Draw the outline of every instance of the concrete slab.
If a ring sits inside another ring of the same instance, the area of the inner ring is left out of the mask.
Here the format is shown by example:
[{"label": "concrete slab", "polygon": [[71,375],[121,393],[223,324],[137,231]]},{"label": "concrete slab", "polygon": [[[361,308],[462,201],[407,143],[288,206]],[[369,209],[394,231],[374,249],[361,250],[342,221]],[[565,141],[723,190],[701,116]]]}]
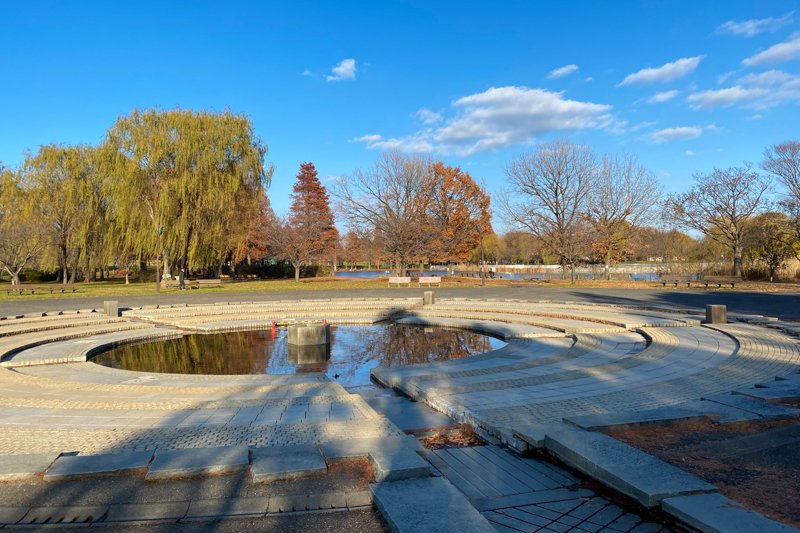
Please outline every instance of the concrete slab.
[{"label": "concrete slab", "polygon": [[717,491],[716,487],[654,457],[601,433],[570,430],[547,431],[544,446],[566,463],[608,486],[635,499],[647,507],[656,507],[663,498],[693,493]]},{"label": "concrete slab", "polygon": [[374,502],[394,531],[399,533],[425,531],[430,533],[460,531],[494,533],[495,529],[491,525],[468,501],[457,489],[444,478],[438,477],[382,483],[370,485]]},{"label": "concrete slab", "polygon": [[294,446],[287,446],[263,448],[253,448],[252,453],[252,463],[250,470],[253,481],[257,483],[297,478],[324,474],[328,471],[326,464],[318,448],[312,445],[296,445]]},{"label": "concrete slab", "polygon": [[453,426],[458,424],[447,416],[437,412],[424,404],[401,397],[378,397],[366,399],[370,406],[378,412],[388,418],[395,426],[404,431],[414,431]]},{"label": "concrete slab", "polygon": [[146,468],[152,459],[153,452],[126,452],[115,454],[64,456],[59,457],[45,473],[44,481],[59,481],[75,477],[95,475],[111,474]]},{"label": "concrete slab", "polygon": [[401,437],[387,437],[365,438],[341,439],[330,440],[320,443],[319,448],[326,460],[333,460],[344,459],[368,456],[370,451],[378,449],[389,450],[394,450],[406,447],[416,450],[423,450],[423,448],[417,439],[409,436],[403,436]]},{"label": "concrete slab", "polygon": [[745,396],[769,402],[775,402],[800,399],[800,384],[796,384],[788,381],[775,381],[763,387],[756,387],[748,389],[740,389],[735,391],[736,394]]},{"label": "concrete slab", "polygon": [[0,507],[0,524],[6,525],[15,524],[21,520],[29,511],[29,507],[4,507]]},{"label": "concrete slab", "polygon": [[184,517],[188,510],[190,501],[182,502],[145,503],[137,504],[118,504],[110,506],[104,522],[137,522],[161,520],[178,520]]},{"label": "concrete slab", "polygon": [[428,462],[421,458],[413,448],[402,448],[395,450],[376,449],[369,452],[369,457],[375,470],[375,477],[376,481],[391,481],[425,477],[430,476],[431,472]]},{"label": "concrete slab", "polygon": [[663,510],[694,528],[704,532],[717,533],[725,533],[733,531],[757,531],[761,533],[783,533],[796,532],[797,530],[787,525],[771,520],[756,512],[745,509],[735,502],[719,494],[701,494],[696,495],[666,498],[662,502]]},{"label": "concrete slab", "polygon": [[0,463],[0,481],[11,481],[33,477],[45,471],[60,455],[57,451],[53,453],[44,454],[7,455],[3,457]]},{"label": "concrete slab", "polygon": [[704,414],[685,408],[672,406],[640,411],[631,411],[618,413],[596,414],[568,417],[563,420],[586,430],[593,430],[601,428],[636,426],[658,423],[675,423],[702,420],[706,418]]},{"label": "concrete slab", "polygon": [[550,422],[552,423],[530,424],[519,424],[514,427],[512,431],[513,435],[534,448],[541,448],[545,447],[545,438],[548,433],[559,431],[581,431],[576,427],[558,422]]},{"label": "concrete slab", "polygon": [[369,490],[365,490],[361,491],[353,491],[345,493],[345,497],[348,509],[358,508],[371,506],[373,502],[372,492]]},{"label": "concrete slab", "polygon": [[183,449],[178,450],[156,451],[146,475],[147,480],[194,476],[199,475],[225,473],[243,470],[249,465],[249,451],[247,446],[233,446],[231,447]]},{"label": "concrete slab", "polygon": [[792,416],[800,414],[800,409],[797,409],[770,404],[750,397],[739,394],[724,394],[703,398],[702,399],[733,407],[756,414],[764,418],[774,418]]},{"label": "concrete slab", "polygon": [[269,504],[269,497],[251,497],[247,498],[225,498],[193,500],[190,504],[184,518],[188,519],[193,518],[235,516],[262,516],[266,514]]}]

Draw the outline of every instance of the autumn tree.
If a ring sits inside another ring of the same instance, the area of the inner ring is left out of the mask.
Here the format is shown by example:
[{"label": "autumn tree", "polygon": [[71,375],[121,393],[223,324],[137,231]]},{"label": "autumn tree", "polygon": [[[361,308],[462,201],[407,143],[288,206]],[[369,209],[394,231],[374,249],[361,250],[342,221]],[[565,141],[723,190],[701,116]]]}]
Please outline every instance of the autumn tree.
[{"label": "autumn tree", "polygon": [[327,191],[318,178],[316,169],[312,163],[302,163],[293,190],[289,216],[273,234],[272,240],[278,256],[289,261],[295,269],[295,280],[299,280],[301,267],[320,261],[334,250],[339,237],[331,210]]},{"label": "autumn tree", "polygon": [[752,165],[746,163],[741,167],[733,167],[725,169],[715,169],[709,174],[695,174],[695,185],[688,192],[671,195],[665,204],[678,223],[686,227],[700,232],[729,249],[733,257],[733,276],[742,276],[742,257],[743,241],[750,227],[750,218],[762,211],[766,204],[765,196],[770,186],[769,179],[752,170]]},{"label": "autumn tree", "polygon": [[28,210],[30,192],[25,188],[20,172],[4,168],[0,165],[0,226],[0,266],[11,278],[12,285],[18,285],[20,281],[20,272],[31,264],[37,258],[43,247],[43,241],[41,233],[42,226],[39,219]]},{"label": "autumn tree", "polygon": [[605,274],[608,278],[611,265],[620,261],[633,252],[635,234],[633,228],[652,220],[654,209],[659,203],[661,196],[660,186],[654,174],[642,166],[632,156],[604,157],[587,195],[585,216],[591,227],[591,248],[605,263]]},{"label": "autumn tree", "polygon": [[380,242],[386,255],[391,258],[396,274],[404,272],[409,262],[426,255],[430,233],[426,228],[427,214],[434,191],[429,161],[418,156],[408,156],[395,152],[381,155],[372,168],[365,170],[358,170],[351,176],[340,181],[333,192],[348,228],[357,231],[375,233],[376,242]]},{"label": "autumn tree", "polygon": [[472,250],[478,245],[482,238],[493,234],[489,210],[490,198],[468,173],[457,167],[446,166],[441,162],[434,162],[430,168],[430,178],[432,182],[432,192],[426,215],[427,219],[429,258],[436,261],[464,260],[468,258]]},{"label": "autumn tree", "polygon": [[510,195],[504,203],[504,209],[510,222],[517,227],[527,229],[540,239],[549,250],[556,255],[564,273],[569,269],[574,283],[574,268],[580,257],[586,233],[583,221],[583,217],[591,184],[596,171],[596,164],[593,152],[589,147],[565,141],[557,141],[543,144],[532,152],[520,155],[505,170],[510,189]]},{"label": "autumn tree", "polygon": [[254,135],[252,123],[246,116],[229,112],[217,113],[178,110],[162,111],[153,109],[144,111],[135,110],[128,116],[120,116],[107,135],[103,150],[114,167],[113,207],[121,246],[143,259],[157,259],[156,289],[160,290],[160,265],[177,265],[186,270],[219,267],[237,244],[247,238],[247,228],[239,223],[240,219],[257,215],[259,191],[270,183],[272,169],[264,165],[267,146]]},{"label": "autumn tree", "polygon": [[789,219],[784,213],[774,212],[767,212],[759,215],[753,221],[753,228],[745,242],[746,249],[751,258],[764,264],[768,270],[769,282],[774,281],[778,271],[786,266],[787,261],[800,251],[800,246]]}]

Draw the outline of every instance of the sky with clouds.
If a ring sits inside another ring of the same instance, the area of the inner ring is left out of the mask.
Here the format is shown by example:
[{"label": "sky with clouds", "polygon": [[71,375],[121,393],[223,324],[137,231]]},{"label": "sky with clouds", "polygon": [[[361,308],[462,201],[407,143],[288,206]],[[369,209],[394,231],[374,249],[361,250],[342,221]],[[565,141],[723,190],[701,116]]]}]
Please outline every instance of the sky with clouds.
[{"label": "sky with clouds", "polygon": [[284,211],[300,162],[312,161],[325,181],[369,166],[384,149],[424,154],[466,169],[494,195],[504,188],[504,170],[512,159],[542,141],[565,138],[592,146],[598,153],[629,153],[658,175],[668,192],[689,188],[693,173],[758,161],[765,146],[800,137],[800,3],[780,0],[707,2],[665,0],[634,2],[287,2],[282,4],[258,2],[0,2],[0,161],[9,166],[20,165],[25,150],[36,150],[42,143],[97,143],[117,116],[138,107],[182,108],[241,111],[252,118],[256,133],[267,143],[275,172],[269,195],[277,212]]}]

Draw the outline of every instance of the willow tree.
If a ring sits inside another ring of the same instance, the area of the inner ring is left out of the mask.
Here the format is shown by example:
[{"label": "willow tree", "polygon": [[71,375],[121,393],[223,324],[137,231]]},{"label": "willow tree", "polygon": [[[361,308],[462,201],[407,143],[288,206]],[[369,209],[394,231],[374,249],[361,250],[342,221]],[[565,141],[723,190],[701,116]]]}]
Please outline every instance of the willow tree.
[{"label": "willow tree", "polygon": [[43,246],[41,231],[42,227],[37,217],[33,216],[28,207],[30,194],[22,181],[22,176],[20,172],[0,167],[0,224],[0,266],[11,278],[11,283],[17,286],[20,282],[20,272],[37,258]]},{"label": "willow tree", "polygon": [[33,216],[38,217],[43,226],[43,232],[50,252],[45,255],[45,263],[54,263],[59,267],[63,284],[76,280],[81,263],[88,266],[100,249],[103,214],[104,191],[101,178],[96,171],[94,149],[89,146],[66,146],[53,144],[41,146],[36,154],[27,156],[22,170],[31,188]]},{"label": "willow tree", "polygon": [[254,135],[252,123],[246,116],[229,112],[215,113],[184,110],[135,110],[128,116],[120,116],[107,135],[104,149],[115,170],[116,177],[113,189],[113,208],[121,246],[145,260],[157,260],[156,287],[160,291],[160,264],[175,265],[185,270],[218,268],[230,253],[236,239],[246,240],[246,232],[237,221],[248,214],[257,215],[259,192],[270,182],[272,170],[263,163],[268,147]]}]

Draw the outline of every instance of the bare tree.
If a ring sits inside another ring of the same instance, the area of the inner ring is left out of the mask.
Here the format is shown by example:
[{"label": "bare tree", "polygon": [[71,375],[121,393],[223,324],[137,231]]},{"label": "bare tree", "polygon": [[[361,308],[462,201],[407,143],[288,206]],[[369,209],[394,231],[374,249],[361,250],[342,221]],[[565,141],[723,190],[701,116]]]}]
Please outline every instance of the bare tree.
[{"label": "bare tree", "polygon": [[800,240],[800,142],[794,141],[789,141],[764,149],[764,159],[761,165],[764,170],[777,177],[782,184],[787,188],[787,193],[781,204],[790,216],[793,229],[796,236]]},{"label": "bare tree", "polygon": [[542,240],[545,246],[557,256],[565,274],[568,266],[574,283],[574,267],[579,258],[584,236],[582,218],[593,177],[596,172],[596,159],[590,147],[565,141],[557,141],[540,145],[537,150],[520,156],[512,162],[506,170],[507,179],[511,187],[511,194],[506,199],[504,208],[510,221],[518,227],[527,229]]},{"label": "bare tree", "polygon": [[339,182],[332,193],[337,200],[341,215],[350,229],[380,235],[386,254],[392,258],[397,273],[403,272],[410,261],[425,254],[429,235],[425,224],[427,211],[433,191],[429,160],[420,157],[403,155],[395,152],[383,154],[376,162],[374,166],[366,171],[358,170],[351,176]]},{"label": "bare tree", "polygon": [[777,144],[764,150],[764,159],[761,166],[764,170],[778,178],[788,190],[789,201],[800,204],[800,142],[794,141],[790,141],[781,144]]},{"label": "bare tree", "polygon": [[607,278],[611,264],[617,262],[630,252],[635,233],[633,229],[652,220],[655,206],[661,201],[661,191],[659,183],[654,174],[638,163],[633,156],[604,157],[598,173],[593,182],[587,197],[586,208],[586,217],[592,228],[592,248],[604,261]]},{"label": "bare tree", "polygon": [[679,224],[700,232],[731,250],[733,255],[733,275],[742,276],[742,250],[743,240],[749,229],[749,220],[767,206],[765,195],[770,186],[770,179],[752,170],[752,164],[746,163],[741,167],[733,167],[725,169],[715,169],[709,174],[698,174],[694,176],[695,184],[689,192],[672,195],[667,199],[666,205]]}]

